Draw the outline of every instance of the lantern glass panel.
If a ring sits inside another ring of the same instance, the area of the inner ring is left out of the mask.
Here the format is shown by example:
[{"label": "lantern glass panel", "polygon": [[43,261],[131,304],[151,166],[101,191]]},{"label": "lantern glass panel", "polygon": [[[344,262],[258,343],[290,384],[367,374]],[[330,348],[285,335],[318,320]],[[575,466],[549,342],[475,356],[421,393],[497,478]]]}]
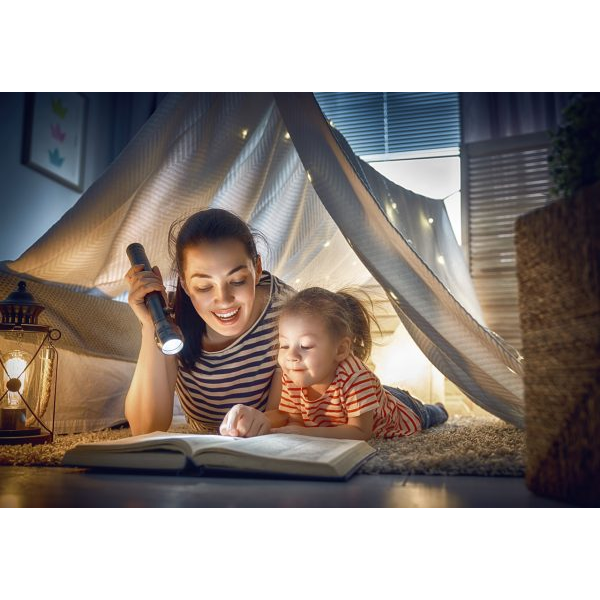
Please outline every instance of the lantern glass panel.
[{"label": "lantern glass panel", "polygon": [[45,331],[25,331],[19,328],[0,331],[0,356],[3,366],[0,365],[0,409],[24,409],[24,420],[22,424],[26,427],[41,427],[51,432],[53,428],[54,406],[52,399],[56,352]]}]

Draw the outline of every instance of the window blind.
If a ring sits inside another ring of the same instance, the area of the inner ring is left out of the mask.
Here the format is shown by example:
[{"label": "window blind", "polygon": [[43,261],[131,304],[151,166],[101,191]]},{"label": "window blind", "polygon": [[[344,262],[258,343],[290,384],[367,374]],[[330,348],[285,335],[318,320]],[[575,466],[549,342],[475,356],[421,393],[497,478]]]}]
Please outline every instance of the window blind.
[{"label": "window blind", "polygon": [[365,93],[348,93],[316,92],[315,96],[324,114],[344,136],[356,154],[360,156],[419,151],[453,147],[458,147],[460,143],[460,114],[458,93],[409,93],[387,92]]},{"label": "window blind", "polygon": [[518,289],[516,271],[516,251],[514,243],[514,227],[517,216],[548,204],[551,185],[547,160],[549,141],[546,134],[532,134],[488,142],[465,144],[461,150],[463,180],[462,184],[463,196],[466,200],[467,239],[470,270],[487,326],[516,348],[521,349],[521,337],[518,306]]}]

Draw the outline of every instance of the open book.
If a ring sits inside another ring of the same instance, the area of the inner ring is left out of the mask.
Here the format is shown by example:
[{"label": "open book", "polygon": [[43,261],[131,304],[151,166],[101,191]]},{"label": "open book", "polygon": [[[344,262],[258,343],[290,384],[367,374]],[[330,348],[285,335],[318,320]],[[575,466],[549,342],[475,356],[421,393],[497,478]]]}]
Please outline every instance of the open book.
[{"label": "open book", "polygon": [[62,463],[66,466],[97,467],[121,469],[174,470],[193,469],[194,474],[214,474],[221,472],[333,479],[348,479],[365,460],[375,453],[375,449],[363,441],[321,438],[289,434],[272,434],[250,438],[235,438],[226,436],[156,432],[149,434],[134,436],[120,440],[81,444],[66,452]]}]

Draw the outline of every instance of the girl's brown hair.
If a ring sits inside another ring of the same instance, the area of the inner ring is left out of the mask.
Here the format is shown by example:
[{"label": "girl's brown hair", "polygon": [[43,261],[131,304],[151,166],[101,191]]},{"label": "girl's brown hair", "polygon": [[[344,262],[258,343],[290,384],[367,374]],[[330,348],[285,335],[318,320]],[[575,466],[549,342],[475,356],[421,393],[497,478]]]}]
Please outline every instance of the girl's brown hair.
[{"label": "girl's brown hair", "polygon": [[176,321],[185,336],[185,343],[180,355],[184,367],[189,369],[202,354],[201,342],[206,329],[206,324],[196,311],[189,297],[183,288],[181,282],[184,270],[184,258],[185,250],[205,242],[218,242],[229,239],[241,242],[255,266],[258,260],[258,253],[255,241],[255,235],[246,223],[233,213],[222,209],[210,208],[195,213],[186,219],[180,219],[172,224],[169,231],[169,248],[171,257],[174,263],[173,269],[178,275],[173,307]]},{"label": "girl's brown hair", "polygon": [[[358,358],[364,361],[369,358],[372,346],[371,323],[378,325],[372,313],[372,302],[365,293],[365,301],[360,300],[356,297],[357,291],[343,290],[333,292],[317,287],[310,287],[299,292],[286,301],[281,310],[280,319],[286,315],[307,315],[321,318],[333,337],[337,339],[349,337],[351,341],[351,351]],[[371,307],[367,309],[367,302]]]}]

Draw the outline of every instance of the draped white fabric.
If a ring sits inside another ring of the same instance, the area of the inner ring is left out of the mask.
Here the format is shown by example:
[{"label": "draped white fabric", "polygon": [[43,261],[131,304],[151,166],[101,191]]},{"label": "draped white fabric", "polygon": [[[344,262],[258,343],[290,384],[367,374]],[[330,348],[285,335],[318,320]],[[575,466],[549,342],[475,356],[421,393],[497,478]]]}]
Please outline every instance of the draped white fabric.
[{"label": "draped white fabric", "polygon": [[[59,286],[113,298],[127,291],[122,277],[128,268],[125,247],[134,240],[143,243],[152,262],[166,275],[171,271],[166,237],[172,222],[208,205],[232,210],[265,236],[269,246],[261,248],[266,267],[293,286],[320,285],[335,289],[345,285],[360,285],[373,275],[387,292],[405,326],[429,359],[476,403],[505,420],[521,425],[523,417],[521,367],[514,353],[481,325],[481,314],[462,254],[453,236],[443,202],[414,194],[388,181],[355,156],[324,119],[312,94],[169,94],[134,139],[65,216],[17,260],[6,264],[8,271]],[[66,347],[86,355],[107,357],[102,335],[118,345],[105,310],[92,338],[67,336]],[[130,338],[114,356],[124,360],[135,360]],[[67,315],[54,307],[53,317],[67,321]],[[131,323],[133,339],[138,337],[133,318]],[[81,319],[94,319],[91,313]]]},{"label": "draped white fabric", "polygon": [[[523,407],[522,368],[517,353],[475,319],[479,314],[472,286],[459,250],[448,233],[433,233],[448,223],[442,204],[416,195],[390,183],[355,157],[326,122],[312,96],[305,94],[277,94],[277,102],[301,159],[321,200],[362,261],[386,291],[402,322],[417,344],[434,365],[479,405],[509,422],[523,426]],[[403,206],[403,215],[397,218],[391,203]],[[434,254],[445,257],[442,265]]]},{"label": "draped white fabric", "polygon": [[[315,272],[315,260],[326,242],[334,239],[337,229],[310,185],[292,142],[285,137],[285,129],[270,94],[173,94],[166,97],[153,116],[99,180],[92,185],[71,210],[21,257],[8,265],[12,270],[50,281],[62,283],[115,297],[127,290],[122,276],[129,267],[124,248],[134,240],[141,242],[153,262],[159,265],[163,274],[168,274],[171,266],[167,243],[169,226],[175,220],[207,206],[229,208],[264,234],[268,241],[268,249],[263,249],[267,266],[290,281],[305,280]],[[338,272],[338,262],[344,254],[333,249],[327,261],[333,275]]]}]

